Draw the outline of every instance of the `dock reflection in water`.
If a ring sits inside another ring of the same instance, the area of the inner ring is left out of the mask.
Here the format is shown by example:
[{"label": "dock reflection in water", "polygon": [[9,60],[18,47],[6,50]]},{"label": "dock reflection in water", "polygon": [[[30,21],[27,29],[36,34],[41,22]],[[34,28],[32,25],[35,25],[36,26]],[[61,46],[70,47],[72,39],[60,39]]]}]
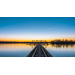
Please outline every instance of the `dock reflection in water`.
[{"label": "dock reflection in water", "polygon": [[[25,44],[18,43],[20,44],[0,44],[0,57],[26,57],[33,49],[37,44],[38,43],[35,44],[31,43],[33,44],[29,43],[23,43]],[[75,44],[64,44],[66,45],[62,44],[64,45],[58,44],[52,44],[48,43],[50,44],[42,43],[42,45],[45,49],[46,48],[47,51],[54,57],[75,57]]]}]

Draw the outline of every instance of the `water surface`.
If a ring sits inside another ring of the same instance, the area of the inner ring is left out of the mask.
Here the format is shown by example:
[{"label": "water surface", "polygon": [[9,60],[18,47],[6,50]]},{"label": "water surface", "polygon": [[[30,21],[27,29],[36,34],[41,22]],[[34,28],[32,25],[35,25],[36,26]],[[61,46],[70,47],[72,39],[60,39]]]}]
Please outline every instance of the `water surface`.
[{"label": "water surface", "polygon": [[[27,44],[22,44],[18,43],[20,44],[0,44],[0,57],[26,57],[33,49],[36,45],[28,43],[29,44],[25,43]],[[69,44],[67,45],[68,44],[63,45],[59,44],[60,45],[56,44],[47,44],[49,45],[45,44],[42,44],[50,54],[54,57],[75,57],[75,44]]]},{"label": "water surface", "polygon": [[75,44],[63,44],[65,45],[58,44],[54,44],[46,45],[48,44],[44,45],[43,45],[50,54],[55,57],[75,57]]},{"label": "water surface", "polygon": [[0,44],[0,57],[26,57],[35,46],[36,45],[24,44]]}]

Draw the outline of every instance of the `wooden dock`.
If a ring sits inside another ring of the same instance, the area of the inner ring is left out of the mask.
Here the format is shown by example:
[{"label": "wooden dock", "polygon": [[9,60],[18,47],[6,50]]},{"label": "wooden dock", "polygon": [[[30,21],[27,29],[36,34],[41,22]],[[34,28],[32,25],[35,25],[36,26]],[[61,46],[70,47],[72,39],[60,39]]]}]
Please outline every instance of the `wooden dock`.
[{"label": "wooden dock", "polygon": [[39,44],[26,56],[29,57],[52,57],[52,55],[40,44]]}]

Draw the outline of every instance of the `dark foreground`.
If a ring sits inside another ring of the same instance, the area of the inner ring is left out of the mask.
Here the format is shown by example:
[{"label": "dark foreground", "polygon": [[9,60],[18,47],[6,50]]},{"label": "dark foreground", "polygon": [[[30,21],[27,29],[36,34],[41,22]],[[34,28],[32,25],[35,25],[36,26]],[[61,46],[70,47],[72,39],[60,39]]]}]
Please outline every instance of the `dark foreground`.
[{"label": "dark foreground", "polygon": [[26,56],[29,57],[52,57],[52,55],[40,44],[39,44]]}]

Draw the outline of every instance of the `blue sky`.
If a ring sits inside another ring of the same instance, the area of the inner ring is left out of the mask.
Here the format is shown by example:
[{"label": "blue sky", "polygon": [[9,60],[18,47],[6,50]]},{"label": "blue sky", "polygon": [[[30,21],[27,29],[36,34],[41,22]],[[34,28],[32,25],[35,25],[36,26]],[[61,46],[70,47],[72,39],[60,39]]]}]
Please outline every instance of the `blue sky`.
[{"label": "blue sky", "polygon": [[0,38],[3,39],[9,39],[7,38],[12,39],[10,38],[17,39],[25,39],[23,40],[28,39],[56,39],[61,38],[59,39],[64,38],[64,39],[67,38],[75,38],[75,17],[0,17]]}]

